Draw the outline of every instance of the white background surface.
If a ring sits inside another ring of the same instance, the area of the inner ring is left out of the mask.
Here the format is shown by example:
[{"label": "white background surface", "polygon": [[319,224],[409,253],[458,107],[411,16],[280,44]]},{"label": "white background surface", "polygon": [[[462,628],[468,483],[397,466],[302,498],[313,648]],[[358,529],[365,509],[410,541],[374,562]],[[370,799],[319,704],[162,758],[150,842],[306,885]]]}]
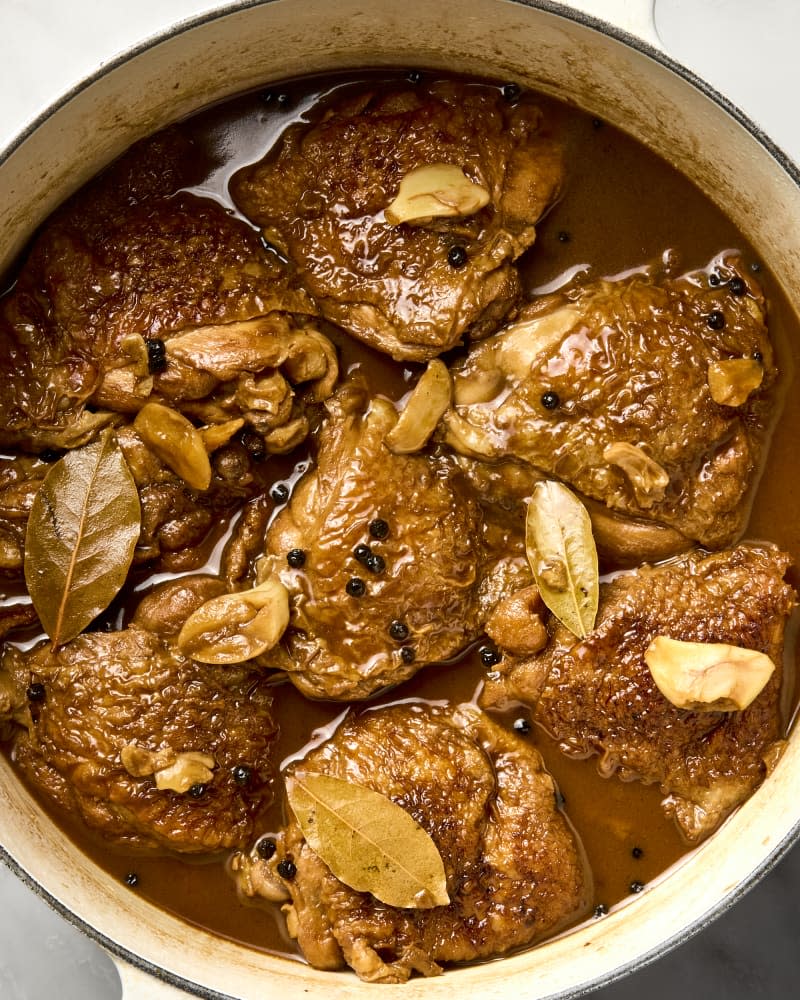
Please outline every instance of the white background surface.
[{"label": "white background surface", "polygon": [[[753,118],[796,162],[800,162],[800,116],[797,111],[800,77],[800,4],[795,0],[656,0],[656,24],[666,51],[713,84]],[[0,0],[0,148],[51,102],[103,62],[167,26],[217,6],[212,0],[143,0],[122,4],[99,0]],[[681,994],[689,1000],[706,996],[780,998],[799,994],[794,974],[800,973],[800,952],[791,946],[800,927],[797,893],[800,889],[800,857],[797,849],[769,880],[702,936],[656,966],[598,994],[607,1000],[648,996],[650,1000]],[[121,994],[116,974],[109,960],[91,943],[52,912],[0,864],[0,1000],[112,1000]]]}]

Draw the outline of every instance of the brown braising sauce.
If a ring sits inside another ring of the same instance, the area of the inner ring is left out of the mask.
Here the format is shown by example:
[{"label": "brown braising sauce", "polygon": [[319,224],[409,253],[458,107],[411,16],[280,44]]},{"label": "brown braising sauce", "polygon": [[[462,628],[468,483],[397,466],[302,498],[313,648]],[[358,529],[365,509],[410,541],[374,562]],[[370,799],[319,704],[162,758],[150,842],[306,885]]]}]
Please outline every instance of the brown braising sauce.
[{"label": "brown braising sauce", "polygon": [[[567,180],[562,198],[537,228],[537,243],[521,262],[524,285],[530,294],[553,291],[571,280],[595,279],[663,260],[676,273],[707,266],[721,251],[739,249],[763,286],[770,305],[769,323],[781,373],[778,395],[783,417],[774,432],[746,538],[769,539],[791,553],[800,565],[800,519],[790,517],[786,498],[796,480],[794,429],[800,426],[800,394],[790,389],[800,343],[800,329],[775,280],[730,221],[680,173],[611,126],[544,96],[541,101],[551,128],[566,144]],[[673,823],[662,815],[658,788],[600,778],[595,759],[575,760],[564,757],[545,733],[531,727],[526,710],[506,712],[503,719],[536,745],[557,782],[565,811],[583,842],[595,882],[595,907],[609,907],[632,895],[632,884],[649,884],[689,851]],[[67,835],[120,882],[135,873],[135,892],[194,924],[260,949],[297,956],[277,906],[241,902],[223,858],[193,859],[125,854],[107,846],[72,818],[55,815]],[[206,180],[192,189],[235,210],[227,194],[227,182],[236,169],[261,157],[287,125],[342,87],[367,80],[373,86],[403,78],[400,74],[366,74],[307,79],[274,86],[270,91],[243,96],[195,116],[183,125],[204,152],[208,165]],[[275,712],[281,731],[278,760],[297,756],[309,742],[327,737],[347,707],[339,703],[309,702],[288,683],[275,683]],[[475,698],[486,670],[474,648],[457,662],[423,669],[413,680],[369,704],[415,699],[465,701]],[[419,366],[397,364],[326,327],[340,349],[343,373],[359,366],[374,389],[396,400],[407,391],[409,374]],[[269,459],[264,468],[267,486],[291,482],[306,465],[306,452],[281,459]],[[794,629],[790,627],[786,661],[786,706],[794,705]],[[281,826],[281,790],[276,790],[276,802],[260,822],[264,834]],[[124,623],[136,603],[132,599],[116,623]],[[148,590],[146,582],[137,587],[136,601]],[[800,582],[794,570],[790,580],[796,588]]]}]

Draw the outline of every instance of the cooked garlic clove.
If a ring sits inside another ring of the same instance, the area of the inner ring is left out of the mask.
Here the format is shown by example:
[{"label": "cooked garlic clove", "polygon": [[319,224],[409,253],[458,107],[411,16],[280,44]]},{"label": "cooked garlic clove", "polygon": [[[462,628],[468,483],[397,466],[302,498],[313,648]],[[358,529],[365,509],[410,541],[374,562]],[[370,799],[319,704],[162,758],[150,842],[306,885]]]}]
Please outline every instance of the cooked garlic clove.
[{"label": "cooked garlic clove", "polygon": [[397,196],[385,210],[385,217],[390,224],[397,225],[403,223],[420,225],[435,217],[465,217],[475,213],[489,203],[490,195],[486,188],[470,180],[461,168],[453,164],[437,163],[414,168],[402,178]]},{"label": "cooked garlic clove", "polygon": [[395,425],[385,437],[385,442],[390,451],[396,454],[406,454],[418,451],[426,444],[444,413],[450,407],[452,392],[450,375],[445,365],[440,360],[432,360],[418,381]]},{"label": "cooked garlic clove", "polygon": [[632,486],[638,503],[641,507],[646,508],[663,499],[666,488],[669,482],[669,476],[665,469],[646,454],[640,447],[624,442],[616,442],[605,449],[603,456],[605,461],[622,469]]},{"label": "cooked garlic clove", "polygon": [[207,452],[211,453],[229,442],[233,435],[239,431],[244,425],[244,421],[241,417],[218,424],[212,424],[199,430]]},{"label": "cooked garlic clove", "polygon": [[205,785],[213,779],[213,769],[216,765],[214,757],[207,754],[191,751],[178,754],[176,760],[170,765],[155,772],[156,787],[160,790],[170,790],[183,794],[196,785]]},{"label": "cooked garlic clove", "polygon": [[718,404],[734,407],[741,406],[762,383],[764,372],[762,364],[754,359],[740,358],[713,362],[708,365],[707,379],[712,399]]},{"label": "cooked garlic clove", "polygon": [[178,637],[178,645],[183,653],[200,662],[214,664],[231,664],[247,661],[274,647],[287,627],[290,617],[288,591],[276,577],[270,577],[254,589],[244,592],[221,595],[206,602],[186,620]]},{"label": "cooked garlic clove", "polygon": [[675,707],[695,711],[737,711],[746,709],[764,688],[776,667],[770,658],[761,652],[727,644],[706,643],[675,640],[665,636],[658,636],[649,645],[644,657],[647,665],[659,690]]},{"label": "cooked garlic clove", "polygon": [[201,432],[185,417],[174,410],[159,403],[152,402],[146,404],[137,414],[133,426],[149,449],[166,465],[194,489],[203,491],[209,488],[211,477],[211,466]]}]

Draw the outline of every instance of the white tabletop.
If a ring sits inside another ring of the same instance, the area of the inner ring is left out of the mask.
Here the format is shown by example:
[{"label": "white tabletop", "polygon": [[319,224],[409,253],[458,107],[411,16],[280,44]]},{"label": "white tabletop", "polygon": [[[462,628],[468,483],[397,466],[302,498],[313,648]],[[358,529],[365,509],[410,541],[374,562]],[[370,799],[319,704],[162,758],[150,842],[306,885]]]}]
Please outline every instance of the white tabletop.
[{"label": "white tabletop", "polygon": [[[713,84],[766,130],[784,151],[800,164],[800,114],[796,111],[800,89],[800,3],[789,0],[656,0],[656,25],[667,52]],[[213,0],[142,0],[121,4],[93,0],[0,0],[0,148],[52,101],[103,62],[170,25],[218,6]],[[776,999],[797,994],[796,974],[800,969],[795,942],[800,926],[800,849],[796,849],[770,878],[701,936],[655,966],[597,994],[598,1000],[632,1000],[645,995],[654,1000],[681,995],[690,999],[716,995],[735,1000],[756,996]],[[117,1000],[121,994],[118,978],[108,958],[0,865],[0,999],[5,1000]]]}]

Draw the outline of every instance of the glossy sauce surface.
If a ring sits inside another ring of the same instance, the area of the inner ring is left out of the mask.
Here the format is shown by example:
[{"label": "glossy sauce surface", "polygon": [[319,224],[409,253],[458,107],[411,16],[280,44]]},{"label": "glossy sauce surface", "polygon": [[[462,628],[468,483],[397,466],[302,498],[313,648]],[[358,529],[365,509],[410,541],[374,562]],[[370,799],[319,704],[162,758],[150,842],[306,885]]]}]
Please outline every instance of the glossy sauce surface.
[{"label": "glossy sauce surface", "polygon": [[[792,387],[800,331],[773,278],[730,222],[678,172],[607,124],[548,99],[542,99],[550,127],[566,144],[567,181],[561,200],[538,226],[536,244],[520,263],[525,287],[532,294],[555,291],[568,280],[597,279],[662,261],[675,273],[703,267],[724,251],[738,248],[759,276],[770,304],[770,328],[781,371],[778,394],[783,415],[773,438],[746,537],[770,539],[797,557],[800,552],[800,520],[790,516],[787,498],[796,488],[794,428],[800,426],[800,401]],[[595,882],[595,906],[610,907],[655,879],[689,850],[672,823],[663,817],[658,788],[600,778],[594,761],[565,758],[545,734],[531,727],[522,708],[503,717],[539,748],[560,789],[564,808],[583,843]],[[64,831],[116,879],[136,881],[131,890],[196,924],[261,949],[296,955],[277,906],[241,903],[222,859],[191,860],[123,854],[103,844],[72,820],[56,816]],[[394,76],[363,74],[359,77],[292,82],[264,93],[248,95],[198,115],[184,126],[204,151],[208,163],[207,178],[192,191],[218,200],[234,211],[227,194],[227,183],[234,170],[261,157],[285,127],[321,99],[359,79],[377,85]],[[275,712],[281,731],[278,755],[281,760],[298,755],[308,743],[325,737],[347,708],[339,703],[308,702],[288,682],[275,686]],[[377,700],[386,703],[409,698],[461,701],[475,698],[486,671],[475,648],[456,663],[426,668],[412,680]],[[407,391],[409,374],[417,366],[396,364],[334,331],[344,371],[361,368],[375,390],[397,400]],[[306,452],[270,461],[263,467],[266,484],[291,483],[308,463]],[[261,831],[275,831],[281,823],[280,791],[275,804],[262,818]],[[793,642],[787,643],[787,719],[794,685]],[[120,602],[116,624],[124,623],[135,601]],[[148,589],[147,579],[139,579],[136,598]]]}]

